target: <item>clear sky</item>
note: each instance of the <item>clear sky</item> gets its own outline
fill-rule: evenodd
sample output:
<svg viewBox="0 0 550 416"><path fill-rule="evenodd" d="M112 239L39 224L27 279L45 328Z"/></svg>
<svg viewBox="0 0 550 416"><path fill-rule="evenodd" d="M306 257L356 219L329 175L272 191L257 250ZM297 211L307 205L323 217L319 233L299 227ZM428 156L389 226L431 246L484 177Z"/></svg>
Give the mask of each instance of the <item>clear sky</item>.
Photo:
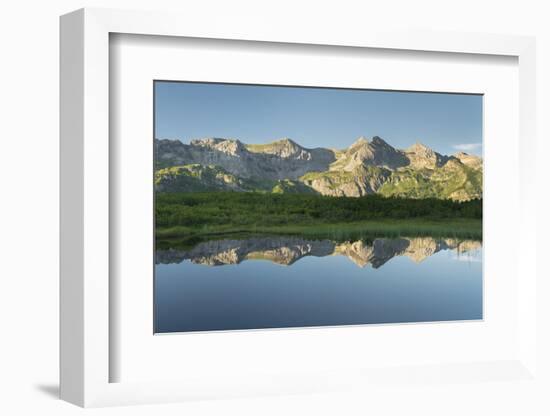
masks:
<svg viewBox="0 0 550 416"><path fill-rule="evenodd" d="M171 82L155 82L155 138L180 139L184 144L195 138L217 137L238 139L246 143L265 143L287 137L308 148L319 147L346 148L359 137L379 136L396 148L406 148L418 141L443 154L452 154L458 151L481 155L482 149L482 95L445 94L293 87L252 86L248 85Z"/></svg>

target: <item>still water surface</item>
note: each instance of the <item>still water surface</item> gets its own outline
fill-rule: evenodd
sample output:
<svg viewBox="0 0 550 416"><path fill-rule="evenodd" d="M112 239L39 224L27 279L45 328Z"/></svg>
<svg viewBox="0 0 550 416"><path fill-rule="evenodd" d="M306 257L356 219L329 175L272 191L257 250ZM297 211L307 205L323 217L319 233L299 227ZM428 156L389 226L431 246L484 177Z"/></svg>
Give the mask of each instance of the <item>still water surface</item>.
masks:
<svg viewBox="0 0 550 416"><path fill-rule="evenodd" d="M313 240L297 237L256 237L201 242L192 247L157 249L155 272L155 333L322 326L482 319L482 243L477 241L429 238L381 238L353 241Z"/></svg>

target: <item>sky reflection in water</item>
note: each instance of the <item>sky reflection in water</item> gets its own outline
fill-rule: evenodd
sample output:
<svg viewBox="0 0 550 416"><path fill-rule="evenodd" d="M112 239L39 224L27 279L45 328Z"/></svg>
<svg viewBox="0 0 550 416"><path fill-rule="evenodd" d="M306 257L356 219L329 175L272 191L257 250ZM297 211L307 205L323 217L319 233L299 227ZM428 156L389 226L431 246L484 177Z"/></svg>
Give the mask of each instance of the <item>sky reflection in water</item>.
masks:
<svg viewBox="0 0 550 416"><path fill-rule="evenodd" d="M378 238L368 241L352 241L312 240L299 237L256 237L244 239L229 239L203 242L191 247L158 249L156 254L155 279L155 333L175 332L347 325L482 319L482 242L429 238Z"/></svg>

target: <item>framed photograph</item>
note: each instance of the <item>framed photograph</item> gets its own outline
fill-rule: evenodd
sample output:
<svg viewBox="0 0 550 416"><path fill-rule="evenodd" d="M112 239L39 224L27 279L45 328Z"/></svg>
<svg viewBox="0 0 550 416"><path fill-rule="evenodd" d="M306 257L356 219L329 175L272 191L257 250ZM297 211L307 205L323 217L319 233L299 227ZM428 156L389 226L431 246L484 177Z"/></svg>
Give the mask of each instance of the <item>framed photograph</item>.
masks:
<svg viewBox="0 0 550 416"><path fill-rule="evenodd" d="M483 180L482 137L482 95L474 94L380 91L356 89L253 85L175 81L154 81L155 135L155 250L154 333L163 333L466 320L483 320L482 293L482 203ZM391 143L378 136L357 136L364 129L384 135ZM304 136L298 141L282 136L286 132ZM423 137L427 145L414 138Z"/></svg>
<svg viewBox="0 0 550 416"><path fill-rule="evenodd" d="M281 33L273 24L235 33L230 24L207 28L185 15L86 9L61 17L61 398L84 407L354 389L415 383L500 381L537 383L536 336L535 200L527 197L534 185L527 173L534 160L534 39L476 34L367 32L334 33L319 27L305 34L297 28Z"/></svg>

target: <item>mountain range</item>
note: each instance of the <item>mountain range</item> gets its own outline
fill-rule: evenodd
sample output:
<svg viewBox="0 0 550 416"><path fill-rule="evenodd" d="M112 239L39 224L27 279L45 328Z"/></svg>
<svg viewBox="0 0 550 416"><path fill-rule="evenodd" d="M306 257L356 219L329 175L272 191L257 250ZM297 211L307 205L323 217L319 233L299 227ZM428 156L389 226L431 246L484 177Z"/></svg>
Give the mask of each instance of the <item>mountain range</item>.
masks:
<svg viewBox="0 0 550 416"><path fill-rule="evenodd" d="M155 187L157 192L196 192L219 191L291 193L314 193L324 195L357 197L376 193L385 196L394 196L414 198L436 198L463 201L482 198L482 158L461 152L448 156L440 154L419 142L406 149L397 149L376 135L371 140L361 137L346 149L306 148L287 138L264 144L247 144L235 139L214 138L196 139L187 144L177 140L155 139Z"/></svg>

